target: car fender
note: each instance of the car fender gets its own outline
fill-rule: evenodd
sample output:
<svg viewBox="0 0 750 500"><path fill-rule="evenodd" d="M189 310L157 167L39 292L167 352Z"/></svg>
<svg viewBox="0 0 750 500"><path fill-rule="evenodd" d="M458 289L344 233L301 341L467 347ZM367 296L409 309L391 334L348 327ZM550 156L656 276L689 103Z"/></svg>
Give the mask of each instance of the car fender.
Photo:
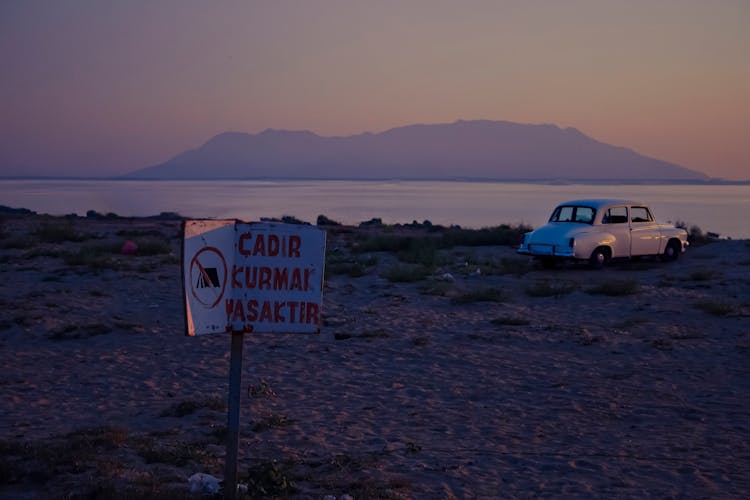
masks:
<svg viewBox="0 0 750 500"><path fill-rule="evenodd" d="M606 232L585 232L575 235L575 257L581 259L588 259L596 248L603 246L605 246L612 249L617 238L613 234Z"/></svg>
<svg viewBox="0 0 750 500"><path fill-rule="evenodd" d="M666 247L670 240L675 239L679 240L681 244L681 249L683 252L687 244L687 238L688 234L686 230L682 228L677 228L673 226L665 224L660 224L658 228L659 236L659 253L663 253L665 251Z"/></svg>

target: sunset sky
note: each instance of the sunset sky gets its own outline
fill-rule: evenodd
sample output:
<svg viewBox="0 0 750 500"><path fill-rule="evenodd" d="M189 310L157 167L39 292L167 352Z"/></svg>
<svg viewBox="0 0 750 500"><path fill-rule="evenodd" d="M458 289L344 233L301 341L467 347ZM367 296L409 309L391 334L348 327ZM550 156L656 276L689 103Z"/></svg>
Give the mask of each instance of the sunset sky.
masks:
<svg viewBox="0 0 750 500"><path fill-rule="evenodd" d="M444 123L462 119L487 119L574 127L596 139L726 179L750 179L750 0L506 1L379 0L261 1L66 1L1 0L0 7L0 175L117 175L161 162L226 130L257 133L267 128L309 130L322 135L346 135L416 123Z"/></svg>

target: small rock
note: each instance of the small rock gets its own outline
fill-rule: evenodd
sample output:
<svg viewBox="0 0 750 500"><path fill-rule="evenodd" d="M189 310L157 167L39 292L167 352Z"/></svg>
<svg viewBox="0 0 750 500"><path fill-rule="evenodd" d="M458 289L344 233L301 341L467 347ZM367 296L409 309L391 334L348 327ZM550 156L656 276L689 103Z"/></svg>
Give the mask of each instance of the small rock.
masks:
<svg viewBox="0 0 750 500"><path fill-rule="evenodd" d="M439 278L439 280L444 281L450 282L454 282L455 280L454 276L450 273L443 273Z"/></svg>
<svg viewBox="0 0 750 500"><path fill-rule="evenodd" d="M220 479L205 473L195 473L189 477L188 481L190 486L191 493L197 493L214 495L220 491Z"/></svg>

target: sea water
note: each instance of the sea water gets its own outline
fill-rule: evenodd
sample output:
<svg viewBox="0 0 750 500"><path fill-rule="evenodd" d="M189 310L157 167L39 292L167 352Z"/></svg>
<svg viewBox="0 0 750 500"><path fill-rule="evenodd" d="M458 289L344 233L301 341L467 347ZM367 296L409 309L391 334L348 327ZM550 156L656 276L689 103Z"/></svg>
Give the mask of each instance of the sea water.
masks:
<svg viewBox="0 0 750 500"><path fill-rule="evenodd" d="M251 221L266 217L292 216L313 223L320 214L347 225L379 217L386 223L405 223L428 220L434 224L455 225L470 228L522 223L536 227L545 223L556 204L566 200L585 198L622 198L639 200L650 205L657 219L661 221L680 222L735 239L750 238L750 185L626 185L550 184L502 182L394 181L305 180L301 181L143 181L109 180L0 180L0 204L54 215L83 214L90 210L124 216L148 216L172 211L193 218L233 218Z"/></svg>

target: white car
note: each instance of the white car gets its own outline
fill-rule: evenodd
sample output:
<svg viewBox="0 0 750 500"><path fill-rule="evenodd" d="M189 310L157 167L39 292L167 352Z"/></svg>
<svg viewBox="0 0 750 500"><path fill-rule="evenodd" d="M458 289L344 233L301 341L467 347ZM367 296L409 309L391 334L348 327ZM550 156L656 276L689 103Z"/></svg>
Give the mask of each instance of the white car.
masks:
<svg viewBox="0 0 750 500"><path fill-rule="evenodd" d="M647 205L636 201L608 199L584 199L561 203L553 212L547 224L525 235L517 253L533 256L540 259L545 266L552 266L560 260L569 259L589 262L596 267L601 267L612 259L656 255L667 261L675 260L688 248L687 231L671 224L657 223Z"/></svg>

